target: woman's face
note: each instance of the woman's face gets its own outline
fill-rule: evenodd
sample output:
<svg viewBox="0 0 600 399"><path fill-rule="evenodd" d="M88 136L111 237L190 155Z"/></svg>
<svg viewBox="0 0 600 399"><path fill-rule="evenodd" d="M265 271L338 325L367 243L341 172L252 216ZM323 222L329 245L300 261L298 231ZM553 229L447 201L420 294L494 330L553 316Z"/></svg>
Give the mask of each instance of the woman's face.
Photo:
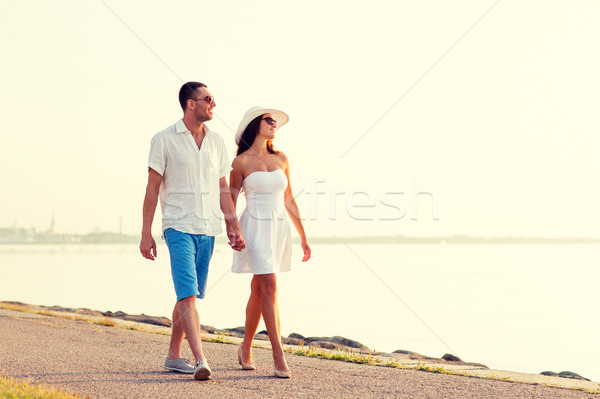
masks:
<svg viewBox="0 0 600 399"><path fill-rule="evenodd" d="M275 136L275 132L277 127L276 121L275 121L270 113L267 113L262 115L260 124L259 129L258 135L264 137L268 140L272 140Z"/></svg>

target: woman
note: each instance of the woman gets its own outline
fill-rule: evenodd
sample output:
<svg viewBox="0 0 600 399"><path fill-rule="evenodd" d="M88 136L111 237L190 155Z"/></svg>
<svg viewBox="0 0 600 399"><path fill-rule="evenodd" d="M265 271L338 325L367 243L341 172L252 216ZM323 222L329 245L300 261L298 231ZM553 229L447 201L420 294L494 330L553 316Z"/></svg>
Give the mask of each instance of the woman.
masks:
<svg viewBox="0 0 600 399"><path fill-rule="evenodd" d="M286 362L280 338L280 323L277 299L277 273L291 270L291 233L289 224L285 216L284 208L299 234L304 255L302 261L307 261L312 255L291 189L288 159L283 152L274 150L272 142L275 136L275 131L289 120L288 115L279 110L253 107L244 116L236 132L237 155L232 164L233 169L230 175L230 187L235 206L240 191L243 187L246 198L246 207L240 219L243 236L246 242L246 248L239 252L234 252L232 271L236 273L253 273L250 297L247 304L244 340L238 351L238 360L243 369L254 370L256 368L252 360L252 342L262 315L271 343L273 354L275 377L288 378L292 376Z"/></svg>

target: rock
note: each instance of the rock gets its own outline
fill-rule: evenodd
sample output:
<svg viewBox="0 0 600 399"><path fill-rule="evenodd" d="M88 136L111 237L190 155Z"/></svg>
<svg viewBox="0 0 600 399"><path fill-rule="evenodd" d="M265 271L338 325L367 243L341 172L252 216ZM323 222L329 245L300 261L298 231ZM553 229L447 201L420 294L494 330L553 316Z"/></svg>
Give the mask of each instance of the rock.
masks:
<svg viewBox="0 0 600 399"><path fill-rule="evenodd" d="M547 376L573 379L589 381L592 381L573 372L567 371L563 371L559 373L558 373L551 371L544 371L539 374Z"/></svg>
<svg viewBox="0 0 600 399"><path fill-rule="evenodd" d="M261 334L268 335L268 332L265 330L263 330L259 332L256 334Z"/></svg>
<svg viewBox="0 0 600 399"><path fill-rule="evenodd" d="M554 377L558 377L558 373L550 371L544 371L540 373L542 375Z"/></svg>
<svg viewBox="0 0 600 399"><path fill-rule="evenodd" d="M289 345L293 345L302 346L304 345L304 340L302 339L286 337L281 337L282 343Z"/></svg>
<svg viewBox="0 0 600 399"><path fill-rule="evenodd" d="M107 317L122 318L129 315L121 311L114 312L108 311L107 312L103 312L103 315Z"/></svg>
<svg viewBox="0 0 600 399"><path fill-rule="evenodd" d="M580 380L591 381L591 380L581 376L573 372L567 371L563 371L559 373L558 372L558 376L562 378L576 379Z"/></svg>
<svg viewBox="0 0 600 399"><path fill-rule="evenodd" d="M371 352L369 348L359 342L342 337L338 336L332 337L308 337L304 339L305 344L309 344L314 345L313 343L318 341L334 343L339 347L343 346L355 349L360 349L364 351Z"/></svg>
<svg viewBox="0 0 600 399"><path fill-rule="evenodd" d="M241 326L242 327L226 328L223 330L227 331L232 332L240 334L244 334L245 330L245 327Z"/></svg>
<svg viewBox="0 0 600 399"><path fill-rule="evenodd" d="M451 354L445 354L442 358L443 360L457 362L463 362L461 361L463 360L458 357Z"/></svg>
<svg viewBox="0 0 600 399"><path fill-rule="evenodd" d="M296 339L305 340L305 337L300 334L296 333L292 333L288 335L288 338L292 338Z"/></svg>
<svg viewBox="0 0 600 399"><path fill-rule="evenodd" d="M392 352L393 353L397 353L401 354L412 355L416 354L416 353L406 350L399 349Z"/></svg>
<svg viewBox="0 0 600 399"><path fill-rule="evenodd" d="M374 350L375 351L369 352L371 356L375 357L379 356L390 357L390 353L386 352L381 352Z"/></svg>
<svg viewBox="0 0 600 399"><path fill-rule="evenodd" d="M102 313L103 316L108 317L116 318L124 320L137 322L166 327L171 327L173 323L169 319L164 317L150 316L144 314L138 315L129 315L121 311L113 312L108 311Z"/></svg>
<svg viewBox="0 0 600 399"><path fill-rule="evenodd" d="M340 349L340 345L329 341L324 341L318 340L320 341L312 341L310 344L311 346L325 349L329 349L333 350L336 349Z"/></svg>
<svg viewBox="0 0 600 399"><path fill-rule="evenodd" d="M592 381L573 372L567 371L563 371L559 373L558 373L551 371L544 371L539 374L547 376L573 379L589 381Z"/></svg>
<svg viewBox="0 0 600 399"><path fill-rule="evenodd" d="M215 327L206 325L202 325L201 328L201 330L206 332L210 334L216 334L218 331Z"/></svg>
<svg viewBox="0 0 600 399"><path fill-rule="evenodd" d="M269 336L267 334L257 333L254 338L254 339L259 340L269 341Z"/></svg>
<svg viewBox="0 0 600 399"><path fill-rule="evenodd" d="M333 342L347 347L361 349L366 351L370 351L372 350L361 343L353 340L338 336L334 336L331 340Z"/></svg>
<svg viewBox="0 0 600 399"><path fill-rule="evenodd" d="M16 301L3 301L2 303L13 305L27 307L32 307L32 305L31 305Z"/></svg>
<svg viewBox="0 0 600 399"><path fill-rule="evenodd" d="M240 338L244 336L245 327L241 326L243 327L227 328L223 330L222 329L222 334L227 336L238 337Z"/></svg>
<svg viewBox="0 0 600 399"><path fill-rule="evenodd" d="M366 352L359 349L341 345L339 343L323 340L316 340L318 341L313 341L308 345L315 348L319 348L323 349L334 350L345 352L360 353L360 354L365 353L373 354L374 352L370 351L370 350Z"/></svg>
<svg viewBox="0 0 600 399"><path fill-rule="evenodd" d="M103 316L102 312L97 311L85 308L80 308L78 309L74 309L74 312L78 314L97 316L99 316L97 317Z"/></svg>
<svg viewBox="0 0 600 399"><path fill-rule="evenodd" d="M65 312L79 314L84 315L88 315L100 317L104 316L102 312L97 311L86 308L69 308L57 306L45 307L47 306L43 306L41 307L50 311L59 312Z"/></svg>
<svg viewBox="0 0 600 399"><path fill-rule="evenodd" d="M429 358L421 354L406 350L398 349L391 353L402 354L408 356L409 359L416 360L434 360L433 358Z"/></svg>
<svg viewBox="0 0 600 399"><path fill-rule="evenodd" d="M172 327L172 323L170 319L163 317L150 316L143 314L139 315L129 315L123 319L133 321L145 323L158 326Z"/></svg>

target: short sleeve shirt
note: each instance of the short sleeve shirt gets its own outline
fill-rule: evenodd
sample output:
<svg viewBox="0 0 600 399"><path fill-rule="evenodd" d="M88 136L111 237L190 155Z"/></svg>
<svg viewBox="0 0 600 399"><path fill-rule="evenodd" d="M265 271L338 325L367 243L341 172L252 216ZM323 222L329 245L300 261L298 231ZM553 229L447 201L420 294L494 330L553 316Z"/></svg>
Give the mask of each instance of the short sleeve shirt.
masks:
<svg viewBox="0 0 600 399"><path fill-rule="evenodd" d="M158 133L152 138L148 166L162 176L159 194L162 212L162 231L170 228L187 233L214 236L222 232L221 220L219 179L227 175L231 169L224 141L218 134L205 126L206 134L199 149L191 133L184 124L183 119Z"/></svg>

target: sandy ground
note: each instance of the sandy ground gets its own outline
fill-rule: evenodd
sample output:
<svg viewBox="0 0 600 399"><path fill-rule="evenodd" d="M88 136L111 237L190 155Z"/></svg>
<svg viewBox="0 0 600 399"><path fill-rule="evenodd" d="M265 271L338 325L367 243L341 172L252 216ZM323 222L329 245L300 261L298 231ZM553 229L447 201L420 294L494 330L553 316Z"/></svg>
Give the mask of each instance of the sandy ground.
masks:
<svg viewBox="0 0 600 399"><path fill-rule="evenodd" d="M56 385L68 392L96 398L230 398L249 397L335 398L358 397L435 398L596 398L600 396L575 390L484 378L478 378L355 364L297 356L287 354L288 363L294 374L290 380L273 378L271 353L268 349L255 348L254 356L258 371L242 371L236 361L237 345L205 342L204 346L214 377L208 381L194 381L191 376L166 371L162 367L170 336L103 326L80 321L0 309L0 374L21 380ZM186 357L192 358L186 347Z"/></svg>

